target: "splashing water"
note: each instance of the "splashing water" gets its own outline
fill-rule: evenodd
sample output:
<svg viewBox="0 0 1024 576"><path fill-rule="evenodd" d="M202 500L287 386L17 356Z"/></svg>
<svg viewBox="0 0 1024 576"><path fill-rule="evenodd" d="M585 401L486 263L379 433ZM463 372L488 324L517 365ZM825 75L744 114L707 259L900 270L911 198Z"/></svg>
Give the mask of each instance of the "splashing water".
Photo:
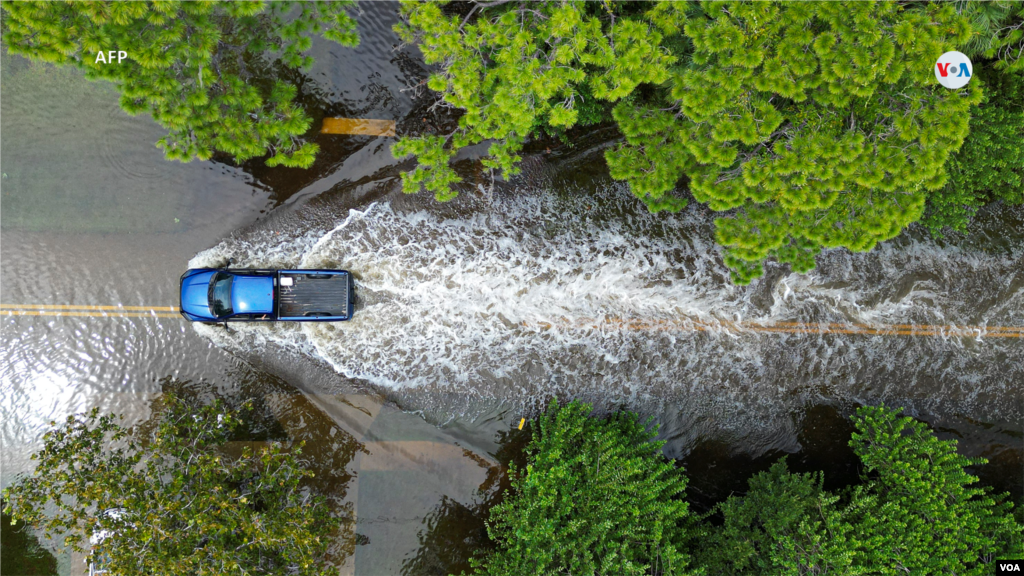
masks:
<svg viewBox="0 0 1024 576"><path fill-rule="evenodd" d="M1015 419L1024 376L1024 339L951 336L912 336L827 333L764 333L736 328L741 323L807 322L837 326L910 324L1024 326L1024 246L1019 242L995 253L939 245L928 239L903 237L864 255L832 250L819 258L819 269L808 275L788 274L778 266L748 288L732 286L714 244L711 219L697 207L675 215L636 213L632 197L619 186L608 186L603 192L567 198L545 192L498 196L487 209L446 217L433 210L404 211L382 202L285 236L261 230L225 242L194 257L189 267L222 265L230 258L236 267L345 268L356 275L357 309L352 322L328 324L234 325L231 329L196 327L225 346L244 349L269 343L295 348L323 359L344 376L369 381L438 414L463 410L468 399L533 406L551 395L580 398L606 408L625 405L644 411L670 411L692 437L728 429L746 436L759 427L789 428L789 413L814 400L885 401L919 409L946 411L992 419Z"/></svg>

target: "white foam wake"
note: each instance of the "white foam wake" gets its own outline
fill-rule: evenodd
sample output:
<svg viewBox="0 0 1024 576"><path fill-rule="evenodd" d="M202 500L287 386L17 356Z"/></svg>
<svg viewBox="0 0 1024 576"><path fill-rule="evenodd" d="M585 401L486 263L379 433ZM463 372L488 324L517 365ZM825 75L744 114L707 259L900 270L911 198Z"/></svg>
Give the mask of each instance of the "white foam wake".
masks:
<svg viewBox="0 0 1024 576"><path fill-rule="evenodd" d="M715 414L740 426L778 418L815 396L933 405L942 401L955 402L959 410L1016 410L1005 391L1024 382L1022 341L1006 339L965 342L963 338L737 333L720 326L723 321L857 323L1024 324L1024 293L1020 249L991 254L940 246L921 239L886 245L869 254L828 253L812 275L778 274L744 289L732 286L718 256L708 218L695 208L677 215L651 215L631 210L632 198L615 186L598 195L565 199L538 192L499 198L491 209L448 218L431 211L400 212L387 204L374 204L294 236L262 230L227 241L196 256L190 267L232 261L236 267L349 268L357 277L358 308L353 320L346 323L238 327L245 339L221 344L242 347L271 342L318 355L346 377L363 379L391 389L528 402L559 394L607 404L676 406L697 421ZM656 323L647 329L629 329L622 323L637 320Z"/></svg>

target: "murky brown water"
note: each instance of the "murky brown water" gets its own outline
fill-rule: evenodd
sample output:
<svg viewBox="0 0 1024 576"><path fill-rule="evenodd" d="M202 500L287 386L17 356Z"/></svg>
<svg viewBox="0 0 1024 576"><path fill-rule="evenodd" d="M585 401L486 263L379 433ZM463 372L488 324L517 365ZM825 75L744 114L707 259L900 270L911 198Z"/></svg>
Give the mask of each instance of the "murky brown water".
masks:
<svg viewBox="0 0 1024 576"><path fill-rule="evenodd" d="M263 218L283 204L301 207L326 191L337 190L356 203L398 174L388 149L393 139L364 136L318 135L322 151L312 170L269 169L254 161L238 168L219 162L168 163L153 145L162 130L146 118L131 118L120 111L111 88L86 82L77 72L41 66L4 54L0 99L3 117L0 292L3 304L176 306L179 276L194 254ZM293 439L307 441L306 453L317 463L317 481L356 520L336 552L347 573L399 572L404 556L415 553L421 522L444 497L468 502L487 473L489 439L475 449L484 456L467 457L458 430L447 432L403 411L366 386L349 383L318 363L281 353L255 351L241 355L222 350L177 318L2 316L3 355L0 359L0 409L3 415L2 486L32 467L28 457L38 446L49 421L97 406L145 423L153 401L166 389L190 390L207 397L258 398L269 427ZM393 51L394 5L368 2L359 18L362 43L355 50L320 43L314 48L317 61L302 97L317 115L363 117L402 121L418 104L401 91L422 72L407 54ZM494 434L482 421L471 432L487 439ZM60 571L67 574L69 558L60 558Z"/></svg>
<svg viewBox="0 0 1024 576"><path fill-rule="evenodd" d="M727 321L1024 326L1024 210L993 207L983 212L970 238L937 244L916 230L867 255L827 254L814 274L799 277L777 268L750 288L732 288L712 246L708 214L696 207L678 216L650 217L606 174L599 153L613 133L591 132L572 149L557 146L527 158L524 177L492 194L475 194L478 169L466 160L467 194L445 207L395 192L400 165L389 155L390 138L320 134L321 155L311 170L269 169L254 161L237 168L221 162L170 163L151 145L162 133L150 120L123 115L109 89L67 71L55 71L3 56L0 224L0 297L4 304L175 306L178 277L190 262L234 258L240 265L283 266L306 264L349 267L359 278L360 308L353 322L340 326L195 328L178 319L3 316L0 403L3 418L2 485L26 470L49 420L98 406L144 423L158 394L170 388L210 397L259 399L265 436L305 439L322 487L355 522L335 550L346 574L426 574L458 572L472 549L485 544L482 517L502 488L502 470L524 439L512 426L552 394L585 398L606 410L624 406L658 417L670 456L681 457L692 475L691 493L699 509L743 487L748 476L786 453L796 469L824 469L835 487L851 480L858 470L843 448L849 432L845 418L858 403L884 401L906 406L974 454L993 460L978 472L986 482L1024 499L1021 420L1024 391L1024 339L732 333ZM316 115L392 119L402 130L436 121L408 91L424 74L413 53L394 51L393 4L365 3L359 19L362 42L356 49L316 44L316 64L301 96ZM575 326L574 322L616 317L679 322L681 329L658 332ZM709 331L686 330L696 321L722 329Z"/></svg>

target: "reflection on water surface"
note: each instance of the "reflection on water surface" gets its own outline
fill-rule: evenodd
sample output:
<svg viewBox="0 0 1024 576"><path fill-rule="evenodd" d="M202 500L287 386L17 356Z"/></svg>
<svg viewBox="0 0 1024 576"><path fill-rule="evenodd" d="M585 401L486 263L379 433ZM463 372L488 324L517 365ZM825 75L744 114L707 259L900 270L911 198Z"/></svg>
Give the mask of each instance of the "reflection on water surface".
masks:
<svg viewBox="0 0 1024 576"><path fill-rule="evenodd" d="M3 486L25 471L48 421L96 406L144 424L161 392L170 387L205 397L256 398L262 411L252 442L280 438L305 441L319 484L355 522L338 543L337 559L347 573L431 574L464 569L469 552L484 543L483 518L506 484L505 467L526 439L511 428L552 394L594 401L604 411L626 406L657 417L667 452L690 471L694 506L706 508L785 453L794 469L825 469L827 483L846 484L858 471L844 451L848 415L857 404L882 401L909 407L946 437L958 437L964 452L993 460L977 473L989 484L1022 496L1021 402L1024 397L1024 339L737 333L726 328L732 321L1024 326L1024 210L993 206L981 212L969 237L937 243L915 229L867 254L826 253L814 273L802 277L777 266L750 288L731 287L713 244L709 214L696 205L678 215L651 216L609 179L598 154L617 135L602 127L579 137L572 148L551 143L532 150L519 180L488 192L471 157L458 164L468 187L457 202L445 205L399 194L389 139L324 134L315 137L322 151L312 170L269 169L256 159L238 167L222 162L167 163L153 144L162 131L146 118L124 116L107 86L3 55L3 132L0 288L4 304L175 305L178 278L188 262L267 266L348 266L359 278L360 309L350 324L196 329L175 318L0 317L4 355L0 360ZM394 5L366 2L359 18L361 45L353 50L319 45L300 97L314 115L394 120L401 131L444 123L405 90L425 75L413 54L393 50ZM680 330L620 330L576 321L613 318L673 321ZM4 527L4 572L12 538Z"/></svg>

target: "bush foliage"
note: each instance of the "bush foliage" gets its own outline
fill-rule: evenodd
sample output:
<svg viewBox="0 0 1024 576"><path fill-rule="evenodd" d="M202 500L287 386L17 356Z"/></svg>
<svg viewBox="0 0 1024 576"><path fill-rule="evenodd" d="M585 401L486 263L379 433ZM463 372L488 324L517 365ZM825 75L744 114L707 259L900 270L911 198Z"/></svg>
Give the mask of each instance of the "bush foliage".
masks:
<svg viewBox="0 0 1024 576"><path fill-rule="evenodd" d="M865 468L862 483L839 495L822 490L822 475L789 473L784 460L777 463L768 471L753 476L746 495L731 497L718 507L725 524L708 528L700 557L711 574L879 574L990 574L993 560L1021 553L1022 526L1014 520L1007 494L996 497L975 484L978 480L965 469L985 463L985 459L970 459L956 453L956 441L938 440L926 425L884 407L864 407L853 418L856 430L849 442Z"/></svg>
<svg viewBox="0 0 1024 576"><path fill-rule="evenodd" d="M32 456L38 463L35 471L4 490L5 510L16 521L31 524L66 548L85 553L113 574L179 575L184 574L267 574L326 575L338 571L325 560L332 537L340 521L331 516L323 498L302 485L312 474L300 458L301 446L289 450L277 442L256 450L246 446L239 457L231 457L221 449L241 424L243 413L227 410L219 401L196 410L170 394L156 427L148 434L133 434L113 416L99 416L98 411L69 417L64 424L46 433L42 450Z"/></svg>

